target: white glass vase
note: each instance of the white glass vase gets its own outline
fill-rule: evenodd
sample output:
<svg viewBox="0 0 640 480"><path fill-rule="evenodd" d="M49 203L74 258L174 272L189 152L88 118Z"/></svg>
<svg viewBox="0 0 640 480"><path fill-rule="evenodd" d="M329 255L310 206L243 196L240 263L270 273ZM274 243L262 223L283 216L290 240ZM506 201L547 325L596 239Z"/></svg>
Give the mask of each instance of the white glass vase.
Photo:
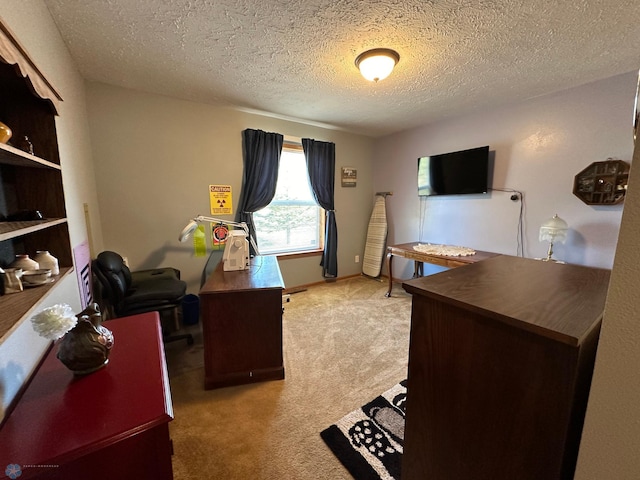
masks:
<svg viewBox="0 0 640 480"><path fill-rule="evenodd" d="M38 262L39 268L44 269L50 269L52 275L59 275L59 265L58 260L47 251L37 251L35 257L34 255L34 260Z"/></svg>
<svg viewBox="0 0 640 480"><path fill-rule="evenodd" d="M10 268L19 268L25 271L32 270L36 270L40 268L39 263L28 256L30 255L16 255L15 260L11 263Z"/></svg>

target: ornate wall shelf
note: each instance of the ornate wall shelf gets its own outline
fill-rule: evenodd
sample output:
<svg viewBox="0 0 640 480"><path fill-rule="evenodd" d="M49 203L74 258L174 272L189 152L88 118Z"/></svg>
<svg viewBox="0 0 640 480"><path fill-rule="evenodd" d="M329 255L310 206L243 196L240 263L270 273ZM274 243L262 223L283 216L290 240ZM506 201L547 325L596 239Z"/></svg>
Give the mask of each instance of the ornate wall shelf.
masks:
<svg viewBox="0 0 640 480"><path fill-rule="evenodd" d="M630 166L627 162L621 160L607 159L606 161L594 162L575 176L574 182L573 193L585 203L589 205L613 205L623 202L627 189L628 178Z"/></svg>

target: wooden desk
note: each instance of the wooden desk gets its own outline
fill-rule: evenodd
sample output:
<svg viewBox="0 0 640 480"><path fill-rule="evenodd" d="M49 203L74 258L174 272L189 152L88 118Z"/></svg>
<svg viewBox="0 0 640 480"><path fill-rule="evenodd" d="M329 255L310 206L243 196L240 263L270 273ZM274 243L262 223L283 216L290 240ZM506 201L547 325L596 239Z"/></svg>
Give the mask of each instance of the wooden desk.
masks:
<svg viewBox="0 0 640 480"><path fill-rule="evenodd" d="M284 287L276 256L258 256L253 258L249 269L240 271L224 271L221 261L200 290L200 297L204 343L205 379L205 389L209 389L284 378L282 339L282 294Z"/></svg>
<svg viewBox="0 0 640 480"><path fill-rule="evenodd" d="M402 480L490 479L495 480L572 480L576 463L610 274L607 270L526 259L502 255L461 269L411 280L403 284L404 289L413 295L409 357L405 436L402 470Z"/></svg>
<svg viewBox="0 0 640 480"><path fill-rule="evenodd" d="M393 284L392 266L393 256L399 256L414 260L414 278L421 277L423 272L422 267L422 262L443 266L449 268L454 268L475 263L501 254L482 251L476 251L475 255L455 257L431 254L416 251L413 247L420 244L419 242L412 242L387 247L387 263L389 279L388 292L384 295L390 298Z"/></svg>
<svg viewBox="0 0 640 480"><path fill-rule="evenodd" d="M154 312L107 321L103 324L114 333L114 345L108 364L100 370L83 377L76 377L56 358L57 346L52 348L35 374L22 397L0 431L0 467L3 474L7 465L16 463L23 470L19 479L104 480L132 478L149 480L173 478L171 461L172 449L168 426L173 417L172 405L158 314Z"/></svg>

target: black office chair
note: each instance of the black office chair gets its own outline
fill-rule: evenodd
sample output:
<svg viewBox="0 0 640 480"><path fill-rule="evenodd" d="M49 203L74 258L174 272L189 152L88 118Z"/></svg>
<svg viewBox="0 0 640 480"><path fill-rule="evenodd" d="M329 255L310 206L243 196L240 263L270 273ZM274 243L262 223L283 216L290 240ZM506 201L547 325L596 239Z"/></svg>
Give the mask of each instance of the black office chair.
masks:
<svg viewBox="0 0 640 480"><path fill-rule="evenodd" d="M111 251L105 251L100 253L91 265L96 287L94 294L102 310L107 313L108 318L116 318L153 311L158 311L162 317L166 314L171 314L176 327L178 326L178 312L186 292L186 283L180 279L180 271L171 267L143 270L131 272L120 255ZM164 342L186 339L189 345L193 344L192 334L170 335L163 325Z"/></svg>

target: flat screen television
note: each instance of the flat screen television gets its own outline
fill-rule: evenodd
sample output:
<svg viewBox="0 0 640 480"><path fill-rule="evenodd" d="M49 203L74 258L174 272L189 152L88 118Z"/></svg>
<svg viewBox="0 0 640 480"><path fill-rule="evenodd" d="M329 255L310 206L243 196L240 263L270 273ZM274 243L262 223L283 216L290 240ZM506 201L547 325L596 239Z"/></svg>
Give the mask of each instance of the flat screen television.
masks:
<svg viewBox="0 0 640 480"><path fill-rule="evenodd" d="M418 158L418 196L478 194L488 193L489 147L485 146L466 150Z"/></svg>

